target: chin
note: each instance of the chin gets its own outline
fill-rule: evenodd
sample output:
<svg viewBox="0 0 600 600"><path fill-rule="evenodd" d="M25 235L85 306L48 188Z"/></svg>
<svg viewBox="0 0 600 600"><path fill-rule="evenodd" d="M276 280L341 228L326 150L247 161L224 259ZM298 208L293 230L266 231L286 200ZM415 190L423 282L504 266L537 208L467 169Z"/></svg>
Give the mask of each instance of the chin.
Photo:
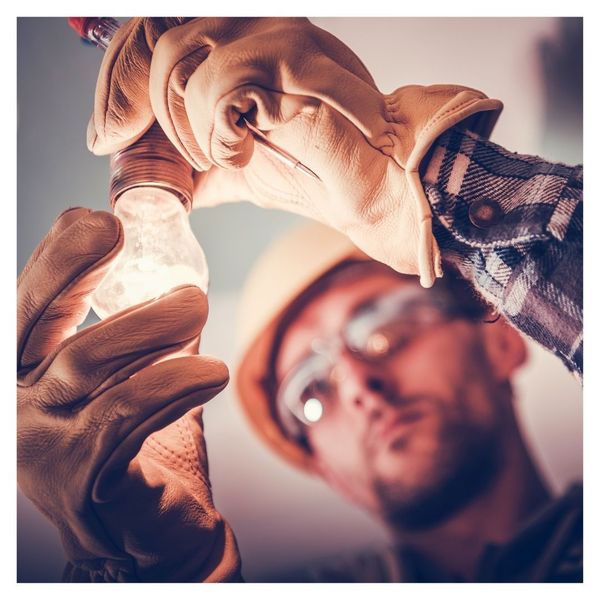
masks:
<svg viewBox="0 0 600 600"><path fill-rule="evenodd" d="M412 452L406 451L401 454L387 453L380 455L374 467L374 490L379 500L382 516L387 520L407 530L428 529L461 510L470 503L489 486L499 472L501 461L493 446L465 455L454 456L440 445L437 452Z"/></svg>
<svg viewBox="0 0 600 600"><path fill-rule="evenodd" d="M400 480L401 484L412 482L417 486L422 482L426 482L435 479L435 472L444 469L444 450L437 436L431 435L431 431L420 431L418 428L402 435L395 436L382 446L376 455L373 463L374 469L381 477L391 481Z"/></svg>
<svg viewBox="0 0 600 600"><path fill-rule="evenodd" d="M413 465L409 468L394 471L390 470L386 472L379 472L377 479L381 486L384 486L389 500L402 503L406 501L410 502L416 499L418 500L423 494L427 494L432 487L436 487L437 479L429 466L424 468L420 465Z"/></svg>

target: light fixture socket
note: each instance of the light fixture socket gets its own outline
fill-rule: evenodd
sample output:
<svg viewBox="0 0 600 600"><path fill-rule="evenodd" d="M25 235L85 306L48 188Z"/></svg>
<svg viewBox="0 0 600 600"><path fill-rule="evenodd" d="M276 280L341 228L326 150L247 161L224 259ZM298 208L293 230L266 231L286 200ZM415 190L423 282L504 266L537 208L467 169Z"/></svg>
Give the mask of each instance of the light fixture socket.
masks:
<svg viewBox="0 0 600 600"><path fill-rule="evenodd" d="M168 190L180 199L187 212L191 211L193 195L193 168L171 143L156 121L149 130L137 141L126 148L111 155L110 164L111 175L110 186L110 198L113 209L118 199L125 191L137 187L155 187Z"/></svg>

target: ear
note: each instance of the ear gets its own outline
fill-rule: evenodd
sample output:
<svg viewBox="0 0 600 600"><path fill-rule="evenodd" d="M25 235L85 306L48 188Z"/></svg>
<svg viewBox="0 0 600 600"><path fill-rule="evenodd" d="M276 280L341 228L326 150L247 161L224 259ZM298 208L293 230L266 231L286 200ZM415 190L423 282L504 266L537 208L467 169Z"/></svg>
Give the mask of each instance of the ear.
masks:
<svg viewBox="0 0 600 600"><path fill-rule="evenodd" d="M527 355L527 351L525 343L520 333L504 319L500 318L495 323L486 323L481 325L484 343L491 368L493 373L498 381L504 381L510 378L514 371L526 361Z"/></svg>

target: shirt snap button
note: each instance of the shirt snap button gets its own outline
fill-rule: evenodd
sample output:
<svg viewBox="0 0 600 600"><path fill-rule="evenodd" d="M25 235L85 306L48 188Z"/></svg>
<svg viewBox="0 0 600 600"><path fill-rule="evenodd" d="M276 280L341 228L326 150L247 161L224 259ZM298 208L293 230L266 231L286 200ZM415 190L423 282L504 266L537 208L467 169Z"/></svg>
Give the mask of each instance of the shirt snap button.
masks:
<svg viewBox="0 0 600 600"><path fill-rule="evenodd" d="M470 220L473 225L479 228L484 229L491 227L501 221L503 217L503 212L498 202L488 198L477 200L470 204L468 211L468 215Z"/></svg>

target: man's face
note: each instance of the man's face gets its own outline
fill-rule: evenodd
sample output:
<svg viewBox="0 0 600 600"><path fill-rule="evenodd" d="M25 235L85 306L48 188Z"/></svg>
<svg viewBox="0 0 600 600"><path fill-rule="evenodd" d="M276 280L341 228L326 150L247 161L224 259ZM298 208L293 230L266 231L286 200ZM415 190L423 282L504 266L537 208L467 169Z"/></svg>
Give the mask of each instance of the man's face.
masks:
<svg viewBox="0 0 600 600"><path fill-rule="evenodd" d="M482 328L493 326L462 319L445 319L440 323L422 328L394 353L379 361L367 361L345 347L337 351L331 377L333 384L323 403L323 414L317 422L305 426L305 434L323 476L351 499L376 512L398 520L405 526L427 526L453 507L462 505L492 478L501 460L502 431L506 426L506 403L499 398L499 381L489 355L490 333ZM387 269L375 268L350 280L344 280L326 289L307 304L285 331L276 363L276 375L280 381L314 352L316 342L338 338L357 308L398 289L421 291L416 278L402 277Z"/></svg>

